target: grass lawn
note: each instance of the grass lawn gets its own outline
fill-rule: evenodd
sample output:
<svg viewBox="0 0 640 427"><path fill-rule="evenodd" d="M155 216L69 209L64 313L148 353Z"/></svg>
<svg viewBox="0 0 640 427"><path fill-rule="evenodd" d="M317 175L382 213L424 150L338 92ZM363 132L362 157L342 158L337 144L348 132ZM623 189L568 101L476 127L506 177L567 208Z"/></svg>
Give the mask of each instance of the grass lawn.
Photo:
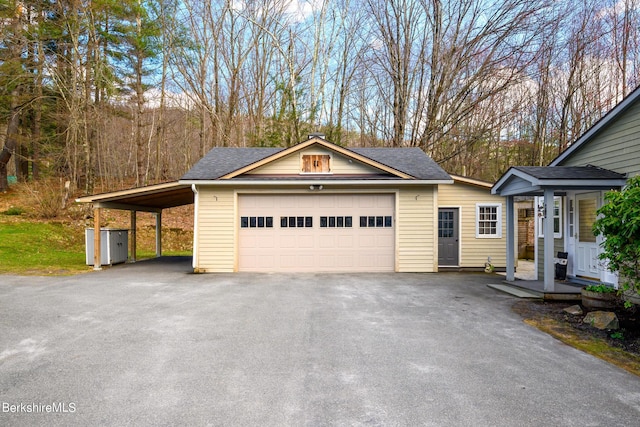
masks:
<svg viewBox="0 0 640 427"><path fill-rule="evenodd" d="M29 274L73 274L89 270L85 263L83 230L67 223L55 222L39 222L3 221L0 215L0 273Z"/></svg>
<svg viewBox="0 0 640 427"><path fill-rule="evenodd" d="M65 275L91 271L93 267L85 265L84 226L67 222L49 222L12 220L0 214L0 273L43 275ZM163 251L163 255L191 255L190 248L172 248L175 239L173 235L181 233L163 227L163 231L168 241L167 250ZM146 240L154 241L154 230L140 227L139 236L142 244ZM155 252L140 244L137 253L138 260L155 256ZM187 241L188 235L181 240Z"/></svg>

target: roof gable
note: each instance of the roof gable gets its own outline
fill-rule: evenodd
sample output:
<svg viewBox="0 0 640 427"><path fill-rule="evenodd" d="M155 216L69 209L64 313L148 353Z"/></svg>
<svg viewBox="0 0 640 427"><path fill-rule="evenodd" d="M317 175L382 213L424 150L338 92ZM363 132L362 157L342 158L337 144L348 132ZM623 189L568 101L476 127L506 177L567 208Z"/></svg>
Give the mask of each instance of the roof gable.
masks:
<svg viewBox="0 0 640 427"><path fill-rule="evenodd" d="M241 148L219 147L212 149L180 179L184 181L197 180L227 180L241 177L246 178L248 174L268 164L273 163L309 148L317 148L333 152L378 171L389 178L412 180L451 180L450 176L434 161L418 148L356 148L350 149L338 146L318 137L313 137L306 141L288 148Z"/></svg>
<svg viewBox="0 0 640 427"><path fill-rule="evenodd" d="M412 178L409 174L405 173L387 165L379 163L375 161L357 154L352 151L329 142L319 137L313 137L308 140L282 150L270 156L257 161L221 177L219 179L228 179L233 178L262 166L280 159L293 153L298 152L307 148L314 146L325 148L362 162L382 171L405 179Z"/></svg>
<svg viewBox="0 0 640 427"><path fill-rule="evenodd" d="M329 162L330 170L327 174L343 176L349 175L372 176L370 175L385 176L392 178L396 176L372 166L369 164L356 160L351 156L346 156L335 151L322 146L312 145L308 147L289 154L255 168L240 176L244 178L273 176L274 177L286 175L305 175L303 170L304 160L307 156L329 156ZM321 172L316 174L323 175Z"/></svg>

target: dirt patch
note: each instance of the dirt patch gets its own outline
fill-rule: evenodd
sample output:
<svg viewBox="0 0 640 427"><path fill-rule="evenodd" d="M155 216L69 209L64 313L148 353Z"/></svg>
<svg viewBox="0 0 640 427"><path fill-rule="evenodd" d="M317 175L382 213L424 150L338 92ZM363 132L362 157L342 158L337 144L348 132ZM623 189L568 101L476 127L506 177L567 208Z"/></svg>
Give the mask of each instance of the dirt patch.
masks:
<svg viewBox="0 0 640 427"><path fill-rule="evenodd" d="M562 311L575 303L522 300L514 303L513 311L521 315L525 322L546 332L566 343L612 363L635 374L640 376L640 307L636 306L628 309L622 307L614 310L619 320L620 330L600 330L583 321L587 311L583 307L584 315L572 315Z"/></svg>

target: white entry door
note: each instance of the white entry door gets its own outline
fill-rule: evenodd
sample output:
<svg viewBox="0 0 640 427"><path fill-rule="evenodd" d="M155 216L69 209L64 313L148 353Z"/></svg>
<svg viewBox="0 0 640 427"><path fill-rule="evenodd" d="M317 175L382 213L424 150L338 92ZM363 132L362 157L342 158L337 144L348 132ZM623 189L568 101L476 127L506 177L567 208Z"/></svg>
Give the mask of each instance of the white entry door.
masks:
<svg viewBox="0 0 640 427"><path fill-rule="evenodd" d="M576 231L575 275L600 281L601 272L600 263L598 259L599 247L597 239L592 230L593 224L596 219L596 212L599 206L600 198L600 193L585 193L576 195Z"/></svg>

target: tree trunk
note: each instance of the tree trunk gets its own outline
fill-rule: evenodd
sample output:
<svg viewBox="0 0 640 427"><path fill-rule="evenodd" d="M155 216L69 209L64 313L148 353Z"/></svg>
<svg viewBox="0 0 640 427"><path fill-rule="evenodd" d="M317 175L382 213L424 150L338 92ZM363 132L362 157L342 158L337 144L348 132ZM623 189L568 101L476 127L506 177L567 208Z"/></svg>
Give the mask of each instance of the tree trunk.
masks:
<svg viewBox="0 0 640 427"><path fill-rule="evenodd" d="M0 191L5 193L8 189L7 165L18 144L18 132L20 117L20 108L17 101L19 91L16 87L11 94L11 110L7 127L7 132L4 146L0 154Z"/></svg>

